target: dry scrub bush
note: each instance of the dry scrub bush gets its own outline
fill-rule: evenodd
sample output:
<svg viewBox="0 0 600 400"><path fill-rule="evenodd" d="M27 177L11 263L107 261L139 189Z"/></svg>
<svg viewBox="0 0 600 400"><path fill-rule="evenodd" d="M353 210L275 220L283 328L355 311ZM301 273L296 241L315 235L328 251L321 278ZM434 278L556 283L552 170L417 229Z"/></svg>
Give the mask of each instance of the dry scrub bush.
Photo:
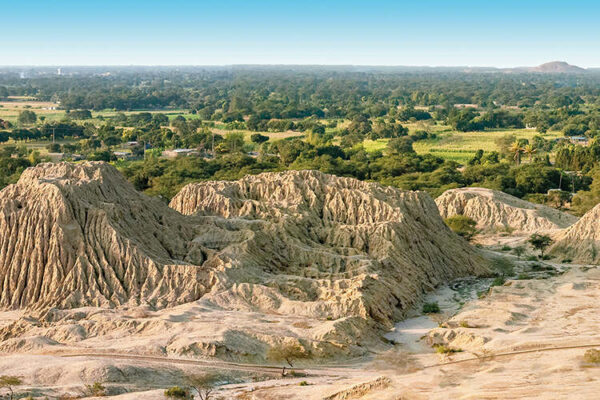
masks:
<svg viewBox="0 0 600 400"><path fill-rule="evenodd" d="M585 352L583 357L585 362L587 363L594 364L600 364L600 350L596 349L590 349Z"/></svg>

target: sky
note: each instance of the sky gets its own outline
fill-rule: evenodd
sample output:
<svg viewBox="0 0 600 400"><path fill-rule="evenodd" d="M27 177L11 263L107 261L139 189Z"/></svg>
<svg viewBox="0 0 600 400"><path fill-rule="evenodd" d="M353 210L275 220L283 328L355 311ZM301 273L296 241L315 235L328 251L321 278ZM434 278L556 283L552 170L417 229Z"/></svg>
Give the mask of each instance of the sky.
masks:
<svg viewBox="0 0 600 400"><path fill-rule="evenodd" d="M243 64L293 64L447 66L493 66L500 67L531 66L550 61L560 60L584 67L600 67L600 1L508 0L501 1L421 0L373 0L369 1L333 0L275 1L271 0L169 1L147 0L55 0L0 0L1 19L0 24L0 65L220 65Z"/></svg>

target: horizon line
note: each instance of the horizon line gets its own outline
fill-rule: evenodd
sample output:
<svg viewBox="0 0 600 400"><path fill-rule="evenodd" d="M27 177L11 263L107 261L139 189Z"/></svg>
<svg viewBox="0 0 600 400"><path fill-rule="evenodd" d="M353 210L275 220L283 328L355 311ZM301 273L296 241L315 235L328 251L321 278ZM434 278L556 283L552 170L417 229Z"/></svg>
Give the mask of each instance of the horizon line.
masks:
<svg viewBox="0 0 600 400"><path fill-rule="evenodd" d="M349 63L344 64L324 63L243 63L188 64L138 64L134 63L126 64L0 64L0 68L37 68L90 67L241 67L245 67L249 66L260 67L271 66L273 67L286 66L325 67L371 67L394 68L479 68L510 69L533 68L546 64L558 62L562 63L566 63L570 66L586 69L595 69L600 68L600 66L583 66L569 63L565 61L554 60L531 66L522 65L512 66L482 65L437 65L415 64L371 64Z"/></svg>

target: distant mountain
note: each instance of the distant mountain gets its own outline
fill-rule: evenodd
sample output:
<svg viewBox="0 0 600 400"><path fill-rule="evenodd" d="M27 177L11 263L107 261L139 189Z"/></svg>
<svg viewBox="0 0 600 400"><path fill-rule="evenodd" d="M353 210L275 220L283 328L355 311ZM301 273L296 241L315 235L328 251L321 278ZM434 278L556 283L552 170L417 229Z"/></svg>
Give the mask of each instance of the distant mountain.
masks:
<svg viewBox="0 0 600 400"><path fill-rule="evenodd" d="M567 62L561 61L555 61L551 62L545 63L536 67L531 68L531 71L537 72L548 73L582 73L587 72L586 69L573 65L568 64Z"/></svg>
<svg viewBox="0 0 600 400"><path fill-rule="evenodd" d="M589 71L585 69L568 63L563 61L554 61L545 63L535 67L526 67L506 68L501 71L508 72L525 72L548 73L585 73Z"/></svg>

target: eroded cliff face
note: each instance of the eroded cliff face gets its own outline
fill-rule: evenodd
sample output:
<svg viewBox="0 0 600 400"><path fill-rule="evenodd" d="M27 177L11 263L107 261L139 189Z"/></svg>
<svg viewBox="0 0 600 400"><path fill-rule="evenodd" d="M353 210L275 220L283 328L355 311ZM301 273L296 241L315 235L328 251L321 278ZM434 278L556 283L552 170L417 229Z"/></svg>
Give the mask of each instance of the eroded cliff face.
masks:
<svg viewBox="0 0 600 400"><path fill-rule="evenodd" d="M170 206L183 214L227 219L259 226L252 241L247 242L245 248L249 262L243 275L255 276L254 280L242 279L239 268L224 269L218 278L224 289L210 296L212 301L224 307L245 303L283 313L294 313L335 319L347 316L357 316L388 325L396 319L426 291L445 281L462 275L475 274L486 271L486 264L465 241L453 234L444 224L433 201L426 193L405 191L348 178L337 177L314 171L291 171L280 173L266 173L232 182L207 182L187 185L171 202Z"/></svg>
<svg viewBox="0 0 600 400"><path fill-rule="evenodd" d="M549 249L551 254L565 258L570 259L574 262L584 264L596 264L600 263L600 203L583 215L579 221L554 235L555 244Z"/></svg>
<svg viewBox="0 0 600 400"><path fill-rule="evenodd" d="M184 218L158 201L139 194L113 167L102 163L89 163L77 164L62 163L58 164L43 164L25 171L17 184L8 186L0 192L0 306L8 308L52 306L71 307L82 305L113 306L128 303L148 302L163 306L195 300L204 293L201 274L193 263L188 242L194 234Z"/></svg>
<svg viewBox="0 0 600 400"><path fill-rule="evenodd" d="M477 227L482 230L492 231L496 229L511 229L523 233L530 233L542 231L551 231L566 228L577 221L577 217L546 206L531 203L499 191L482 188L462 188L448 190L436 199L436 203L443 218L458 215L464 215L471 218L477 222Z"/></svg>

